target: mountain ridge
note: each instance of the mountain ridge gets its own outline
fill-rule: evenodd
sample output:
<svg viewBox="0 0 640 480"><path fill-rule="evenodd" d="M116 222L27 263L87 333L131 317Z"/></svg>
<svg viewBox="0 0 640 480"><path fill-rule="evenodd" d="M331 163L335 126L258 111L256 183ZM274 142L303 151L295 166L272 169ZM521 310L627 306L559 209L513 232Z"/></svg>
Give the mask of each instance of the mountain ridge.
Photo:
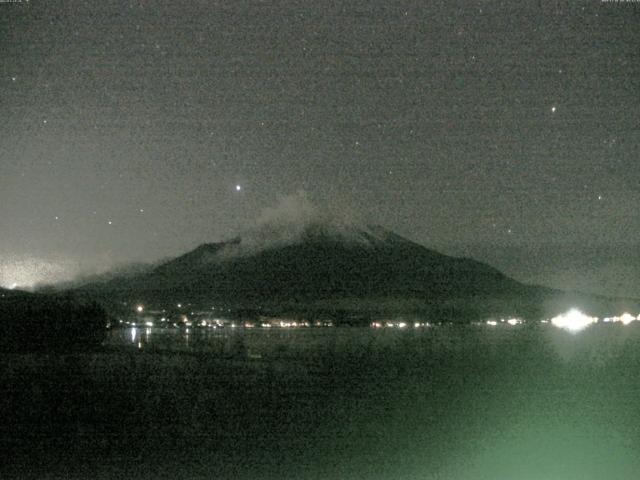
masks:
<svg viewBox="0 0 640 480"><path fill-rule="evenodd" d="M494 268L472 259L451 257L429 249L380 226L357 227L352 225L338 225L311 223L295 231L287 225L252 234L248 239L237 237L229 241L203 244L140 275L86 285L77 290L83 294L100 297L105 301L141 301L168 304L177 303L209 304L217 302L238 305L306 305L348 299L371 303L394 299L438 303L453 298L465 298L481 296L517 296L532 288L511 279ZM288 237L282 231L295 233Z"/></svg>
<svg viewBox="0 0 640 480"><path fill-rule="evenodd" d="M592 295L571 294L545 287L524 284L513 279L491 266L469 258L448 256L414 242L380 226L357 227L353 225L312 222L302 227L295 225L269 225L248 235L217 243L205 243L144 273L81 286L75 292L105 304L132 305L138 302L170 310L178 304L189 304L195 309L222 305L253 312L316 312L359 311L412 312L431 317L468 320L496 316L517 316L537 318L577 305L591 306L595 313L619 311L618 302Z"/></svg>

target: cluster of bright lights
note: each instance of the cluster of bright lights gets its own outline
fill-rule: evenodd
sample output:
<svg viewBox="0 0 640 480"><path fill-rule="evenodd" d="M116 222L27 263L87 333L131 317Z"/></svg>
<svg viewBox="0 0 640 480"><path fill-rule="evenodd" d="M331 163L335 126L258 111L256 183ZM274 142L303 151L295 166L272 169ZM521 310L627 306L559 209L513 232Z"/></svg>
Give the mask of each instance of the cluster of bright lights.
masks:
<svg viewBox="0 0 640 480"><path fill-rule="evenodd" d="M192 321L188 316L183 314L173 323L173 327L192 327L224 328L225 326L251 328L258 327L267 329L275 327L280 328L319 327L333 327L333 322L326 320L318 320L311 322L304 320L297 320L268 317L261 317L258 322L244 321L238 324L219 318L202 318ZM553 318L539 321L543 324L550 323L556 327L571 332L578 332L598 322L609 323L620 323L626 326L635 321L640 321L640 315L635 316L626 312L618 316L606 317L602 319L584 314L579 310L575 308ZM432 326L427 322L397 320L399 321L374 321L370 323L370 327L375 329L390 328L404 329L411 328L417 329ZM485 324L492 327L502 325L516 326L525 323L521 318L511 317L512 318L491 319L481 322L474 322L475 326ZM125 324L132 327L141 326L152 327L156 324L151 316L130 318L128 321L119 320L120 324ZM137 304L134 308L137 313L141 314L145 312L145 305ZM164 316L158 321L162 324L169 325L170 319ZM182 303L177 306L182 307Z"/></svg>
<svg viewBox="0 0 640 480"><path fill-rule="evenodd" d="M385 322L379 321L375 321L370 324L371 328L377 328L375 329L384 328L397 328L404 329L410 326L410 324L404 321L393 322L391 321ZM428 327L431 325L427 322L414 322L412 327L417 329L420 328Z"/></svg>
<svg viewBox="0 0 640 480"><path fill-rule="evenodd" d="M223 328L225 324L223 320L219 318L203 318L195 325L204 328L213 328L211 329Z"/></svg>
<svg viewBox="0 0 640 480"><path fill-rule="evenodd" d="M307 328L312 326L327 326L326 322L317 321L312 324L310 321L304 320L281 319L265 317L261 319L259 326L263 328Z"/></svg>
<svg viewBox="0 0 640 480"><path fill-rule="evenodd" d="M263 321L257 324L254 322L242 322L239 326L246 328L253 328L257 327L264 328L303 328L310 327L311 323L305 320L281 320L275 321ZM320 323L316 322L314 326L322 327L327 326L331 326L334 324ZM236 324L232 322L231 327L235 329Z"/></svg>
<svg viewBox="0 0 640 480"><path fill-rule="evenodd" d="M640 321L640 314L636 317L626 312L619 316L609 317L603 318L603 322L609 323L607 322L619 322L623 324L623 325L627 325L634 321Z"/></svg>
<svg viewBox="0 0 640 480"><path fill-rule="evenodd" d="M278 322L277 321L276 325L282 328L289 328L304 327L309 326L308 322L302 322L304 321L299 322L294 320L282 320ZM273 326L273 323L269 324Z"/></svg>
<svg viewBox="0 0 640 480"><path fill-rule="evenodd" d="M272 318L264 318L258 321L243 321L238 323L229 321L222 318L194 318L184 314L174 321L164 316L157 320L157 325L163 327L172 326L176 328L192 327L216 329L228 327L235 328L239 327L246 328L262 328L266 329L277 328L287 329L292 328L329 327L334 327L333 321L325 320L317 320L313 322L306 320L299 320ZM130 327L144 326L151 327L157 326L152 316L139 317L139 316L135 319L124 320L120 318L119 323ZM139 305L134 308L137 313L141 313L145 310Z"/></svg>
<svg viewBox="0 0 640 480"><path fill-rule="evenodd" d="M246 328L252 328L259 326L266 329L275 328L284 328L282 329L296 328L323 327L332 327L334 322L318 320L312 323L306 320L271 319L264 319L258 324L251 322L244 322L240 325ZM233 329L237 326L234 322L230 325Z"/></svg>
<svg viewBox="0 0 640 480"><path fill-rule="evenodd" d="M550 320L553 325L559 328L572 332L578 332L597 322L599 318L595 317L589 316L576 309L572 309L565 313L555 317Z"/></svg>
<svg viewBox="0 0 640 480"><path fill-rule="evenodd" d="M523 319L513 317L511 318L506 318L508 319L503 318L498 321L499 320L488 320L484 323L489 326L496 326L499 324L503 324L505 323L511 326L515 326L524 323Z"/></svg>
<svg viewBox="0 0 640 480"><path fill-rule="evenodd" d="M550 321L553 325L571 332L578 332L600 321L599 317L594 317L587 315L576 309L573 309L565 313L552 318ZM640 315L634 316L626 312L619 316L607 317L602 319L602 323L621 323L624 325L628 325L635 321L640 321ZM547 323L547 321L542 322Z"/></svg>

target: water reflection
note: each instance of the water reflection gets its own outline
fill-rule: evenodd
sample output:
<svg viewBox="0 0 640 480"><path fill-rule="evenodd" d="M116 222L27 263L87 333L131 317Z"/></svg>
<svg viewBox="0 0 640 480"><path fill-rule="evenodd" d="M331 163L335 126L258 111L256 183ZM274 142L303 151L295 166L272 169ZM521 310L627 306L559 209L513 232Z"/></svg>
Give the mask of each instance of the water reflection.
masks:
<svg viewBox="0 0 640 480"><path fill-rule="evenodd" d="M204 351L218 351L234 336L242 337L247 334L244 329L184 328L170 328L148 327L142 328L134 326L112 330L106 342L107 346L123 348L134 348L142 350L167 351L195 350Z"/></svg>
<svg viewBox="0 0 640 480"><path fill-rule="evenodd" d="M627 315L601 320L573 311L546 322L535 322L531 325L519 319L492 320L463 327L445 324L433 325L428 323L396 325L392 328L381 322L373 322L370 328L344 327L322 328L282 328L239 325L222 328L204 327L171 328L134 326L112 330L106 344L111 347L154 352L201 352L223 357L246 358L304 358L331 350L353 348L365 351L373 346L377 348L391 348L417 337L425 345L435 346L461 343L470 335L476 335L484 341L495 342L505 338L515 338L519 333L526 336L527 332L543 334L544 342L564 360L586 355L583 350L598 358L608 358L610 354L604 350L613 344L617 345L626 337L640 332L634 325L640 325L633 316Z"/></svg>
<svg viewBox="0 0 640 480"><path fill-rule="evenodd" d="M209 328L131 328L114 333L114 343L136 350L205 351L247 361L212 364L242 374L224 377L233 393L247 388L242 407L228 408L243 421L245 412L263 412L245 423L268 439L276 425L289 445L301 441L299 431L309 432L304 448L290 454L273 441L273 465L283 465L275 478L287 478L287 467L303 466L320 471L316 478L481 479L597 479L612 471L611 478L634 478L640 463L635 441L639 414L634 407L637 389L636 371L639 365L640 323L597 323L578 334L547 324L515 326L506 318L495 325L443 326L424 328L374 326L370 328ZM160 390L173 402L175 395L185 403L184 415L208 410L212 404L225 405L220 385L213 380L193 382L193 378L201 378L203 365L209 365L196 356L141 356L133 364L153 368L150 386L173 382L180 387ZM224 419L207 424L194 414L194 431L218 431ZM276 411L288 422L266 423ZM260 470L245 478L268 478ZM205 444L205 454L221 447ZM251 455L260 455L266 447L260 445ZM315 418L318 423L309 428L308 418Z"/></svg>

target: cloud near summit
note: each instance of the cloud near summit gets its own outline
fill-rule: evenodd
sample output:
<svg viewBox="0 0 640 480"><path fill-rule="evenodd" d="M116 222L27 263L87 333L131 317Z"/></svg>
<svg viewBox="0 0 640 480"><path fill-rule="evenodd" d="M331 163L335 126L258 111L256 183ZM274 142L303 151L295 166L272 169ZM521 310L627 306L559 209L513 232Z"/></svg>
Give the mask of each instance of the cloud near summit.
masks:
<svg viewBox="0 0 640 480"><path fill-rule="evenodd" d="M256 221L256 227L259 228L267 226L288 226L296 225L305 226L320 221L328 221L330 216L326 211L323 215L320 211L311 201L306 191L300 190L295 193L278 197L277 204L273 207L267 207L261 212Z"/></svg>
<svg viewBox="0 0 640 480"><path fill-rule="evenodd" d="M274 206L264 208L259 214L251 227L238 235L241 239L241 244L230 245L221 252L223 256L248 255L264 249L297 243L308 228L313 225L324 225L340 231L346 226L355 224L354 216L345 210L339 212L332 209L318 207L310 198L307 192L303 189L291 194L278 196L277 201Z"/></svg>

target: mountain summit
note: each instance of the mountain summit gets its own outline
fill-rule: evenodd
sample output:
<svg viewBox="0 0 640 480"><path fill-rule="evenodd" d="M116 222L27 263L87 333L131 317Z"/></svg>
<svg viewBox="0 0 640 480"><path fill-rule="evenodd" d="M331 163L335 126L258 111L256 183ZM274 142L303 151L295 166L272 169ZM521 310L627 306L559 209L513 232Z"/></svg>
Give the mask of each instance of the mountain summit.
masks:
<svg viewBox="0 0 640 480"><path fill-rule="evenodd" d="M193 293L232 300L255 299L275 299L281 301L305 301L339 297L354 297L358 298L406 296L419 298L500 293L511 292L522 286L494 269L477 261L450 257L437 253L378 226L360 228L350 225L312 223L304 227L293 238L271 230L261 235L252 234L247 241L240 238L227 242L204 245L157 268L144 279L161 291L176 288Z"/></svg>

